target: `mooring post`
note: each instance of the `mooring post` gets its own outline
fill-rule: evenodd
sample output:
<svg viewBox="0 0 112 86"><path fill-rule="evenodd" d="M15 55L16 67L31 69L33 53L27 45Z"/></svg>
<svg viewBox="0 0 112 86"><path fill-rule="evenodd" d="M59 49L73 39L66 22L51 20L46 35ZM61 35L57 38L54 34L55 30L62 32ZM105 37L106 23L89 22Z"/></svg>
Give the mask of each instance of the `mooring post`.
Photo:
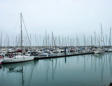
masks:
<svg viewBox="0 0 112 86"><path fill-rule="evenodd" d="M64 49L65 56L66 58L66 46Z"/></svg>
<svg viewBox="0 0 112 86"><path fill-rule="evenodd" d="M108 85L111 86L112 86L112 82Z"/></svg>
<svg viewBox="0 0 112 86"><path fill-rule="evenodd" d="M65 58L65 64L66 62L66 49L67 47L64 48Z"/></svg>

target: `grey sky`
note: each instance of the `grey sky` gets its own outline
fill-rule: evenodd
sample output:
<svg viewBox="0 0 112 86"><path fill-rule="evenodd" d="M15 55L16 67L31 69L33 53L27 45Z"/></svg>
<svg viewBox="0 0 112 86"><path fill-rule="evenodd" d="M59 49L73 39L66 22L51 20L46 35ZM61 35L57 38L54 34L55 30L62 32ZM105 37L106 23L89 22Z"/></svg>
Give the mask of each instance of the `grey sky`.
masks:
<svg viewBox="0 0 112 86"><path fill-rule="evenodd" d="M73 34L78 33L90 34L96 31L96 32L100 30L100 25L102 22L103 28L106 32L112 24L112 10L111 12L112 6L112 0L0 0L0 32L9 33L12 35L13 35L12 33L17 33L18 34L20 29L19 28L19 13L22 12L29 31L31 33L32 33L44 34L46 29L48 33L53 31L56 34Z"/></svg>

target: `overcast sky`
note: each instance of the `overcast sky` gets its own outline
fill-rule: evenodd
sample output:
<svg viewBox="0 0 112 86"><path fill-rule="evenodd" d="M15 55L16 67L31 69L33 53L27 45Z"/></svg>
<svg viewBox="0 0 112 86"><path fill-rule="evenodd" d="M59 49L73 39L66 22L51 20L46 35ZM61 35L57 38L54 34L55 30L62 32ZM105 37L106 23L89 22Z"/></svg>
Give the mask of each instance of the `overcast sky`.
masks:
<svg viewBox="0 0 112 86"><path fill-rule="evenodd" d="M12 36L13 34L12 33L18 34L20 30L19 17L19 13L22 12L26 24L29 32L33 34L33 33L44 34L46 30L48 32L53 32L56 34L74 34L78 33L91 34L96 31L96 32L100 30L100 26L102 23L104 31L110 30L109 29L109 27L112 26L112 0L0 0L0 32L7 33L11 33Z"/></svg>

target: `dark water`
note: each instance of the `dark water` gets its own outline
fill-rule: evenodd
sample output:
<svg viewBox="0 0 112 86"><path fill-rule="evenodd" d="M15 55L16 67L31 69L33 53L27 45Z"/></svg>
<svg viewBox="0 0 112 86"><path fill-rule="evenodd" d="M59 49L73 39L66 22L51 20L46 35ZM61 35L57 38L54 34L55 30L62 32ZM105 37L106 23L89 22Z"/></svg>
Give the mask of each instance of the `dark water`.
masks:
<svg viewBox="0 0 112 86"><path fill-rule="evenodd" d="M91 55L79 56L67 57L66 59L64 58L51 59L45 60L33 61L25 63L19 64L4 65L0 70L0 86L108 86L111 81L112 83L112 55L111 53L107 53L103 55Z"/></svg>

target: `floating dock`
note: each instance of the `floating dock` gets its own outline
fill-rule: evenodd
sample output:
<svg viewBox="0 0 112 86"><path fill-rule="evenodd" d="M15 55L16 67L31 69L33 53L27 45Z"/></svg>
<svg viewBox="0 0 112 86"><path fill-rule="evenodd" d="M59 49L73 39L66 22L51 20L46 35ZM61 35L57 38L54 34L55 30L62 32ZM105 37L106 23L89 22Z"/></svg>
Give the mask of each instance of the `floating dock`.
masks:
<svg viewBox="0 0 112 86"><path fill-rule="evenodd" d="M57 58L65 57L76 56L82 55L95 54L92 52L88 52L86 53L78 53L70 54L62 55L50 56L36 56L35 55L34 60L44 59Z"/></svg>

